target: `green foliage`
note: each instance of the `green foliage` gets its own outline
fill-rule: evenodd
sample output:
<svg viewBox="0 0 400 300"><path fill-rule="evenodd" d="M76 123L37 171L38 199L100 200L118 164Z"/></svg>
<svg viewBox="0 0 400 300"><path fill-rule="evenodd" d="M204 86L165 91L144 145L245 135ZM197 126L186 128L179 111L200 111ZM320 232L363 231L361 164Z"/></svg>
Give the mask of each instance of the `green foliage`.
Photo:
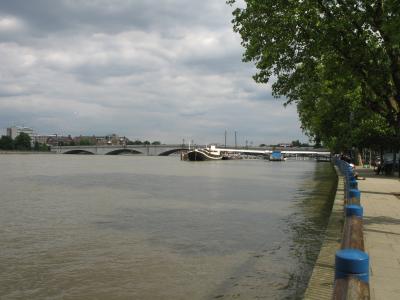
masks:
<svg viewBox="0 0 400 300"><path fill-rule="evenodd" d="M307 143L302 143L298 140L295 140L291 142L292 147L309 147L311 146Z"/></svg>
<svg viewBox="0 0 400 300"><path fill-rule="evenodd" d="M234 10L234 28L242 37L242 44L245 48L244 61L253 61L259 71L254 77L256 82L265 83L272 77L277 78L272 90L276 97L283 95L287 97L287 103L296 103L303 130L317 143L321 141L332 149L340 150L362 145L375 146L386 141L396 133L400 134L400 30L400 6L396 0L380 1L329 0L313 1L301 1L245 0L247 8ZM229 0L229 4L233 5L237 1Z"/></svg>
<svg viewBox="0 0 400 300"><path fill-rule="evenodd" d="M161 142L159 141L154 141L151 143L147 140L143 142L139 140L134 140L136 141L129 141L125 144L130 145L161 145Z"/></svg>
<svg viewBox="0 0 400 300"><path fill-rule="evenodd" d="M301 147L302 144L301 143L299 140L294 140L296 141L292 141L291 144L293 147Z"/></svg>
<svg viewBox="0 0 400 300"><path fill-rule="evenodd" d="M16 151L17 150L26 151L31 150L31 139L29 135L23 132L21 132L15 139L14 143Z"/></svg>
<svg viewBox="0 0 400 300"><path fill-rule="evenodd" d="M94 145L94 143L88 138L80 138L79 143L79 145L84 146L90 145Z"/></svg>
<svg viewBox="0 0 400 300"><path fill-rule="evenodd" d="M142 145L143 143L143 142L139 140L134 140L136 141L129 141L128 140L127 145Z"/></svg>
<svg viewBox="0 0 400 300"><path fill-rule="evenodd" d="M40 143L36 141L35 141L33 150L36 151L45 152L50 151L50 147L45 144Z"/></svg>
<svg viewBox="0 0 400 300"><path fill-rule="evenodd" d="M336 152L348 150L354 147L371 147L373 148L382 143L382 136L389 136L395 134L383 116L369 109L364 105L366 96L362 89L350 74L343 73L341 77L332 77L328 69L322 66L307 80L293 91L301 101L297 101L297 107L303 130L310 136L321 141L328 147Z"/></svg>
<svg viewBox="0 0 400 300"><path fill-rule="evenodd" d="M14 141L10 138L12 137L6 136L2 136L0 139L0 149L5 150L13 150L14 148Z"/></svg>

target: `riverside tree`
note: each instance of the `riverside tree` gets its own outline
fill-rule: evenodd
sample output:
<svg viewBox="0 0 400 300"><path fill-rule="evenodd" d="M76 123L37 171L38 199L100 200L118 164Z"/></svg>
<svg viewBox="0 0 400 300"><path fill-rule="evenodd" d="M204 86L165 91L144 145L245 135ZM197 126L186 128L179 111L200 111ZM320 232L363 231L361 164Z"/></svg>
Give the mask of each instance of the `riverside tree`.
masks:
<svg viewBox="0 0 400 300"><path fill-rule="evenodd" d="M349 73L344 72L339 76L332 76L332 72L322 64L317 69L287 94L292 98L301 100L297 102L297 108L304 132L311 137L316 137L332 150L338 152L356 147L360 148L365 147L378 149L382 146L388 145L387 141L390 136L393 140L394 129L390 127L382 115L369 109L364 105L366 96L359 82Z"/></svg>
<svg viewBox="0 0 400 300"><path fill-rule="evenodd" d="M5 150L13 150L14 148L14 142L11 137L7 136L2 136L0 139L0 149Z"/></svg>
<svg viewBox="0 0 400 300"><path fill-rule="evenodd" d="M15 149L18 150L26 151L31 149L31 139L29 135L23 132L21 132L15 139L14 141Z"/></svg>
<svg viewBox="0 0 400 300"><path fill-rule="evenodd" d="M333 125L352 126L359 120L354 120L354 110L359 108L371 115L380 126L382 122L395 131L397 139L400 135L400 30L400 6L397 0L376 1L338 0L294 1L280 0L245 0L246 8L236 8L233 13L234 30L240 34L245 51L243 61L254 62L258 70L254 77L256 82L267 83L271 77L277 78L272 87L274 96L287 96L287 103L293 102L297 104L303 127L317 139L324 133L320 130ZM342 116L342 122L331 120L340 113L345 114L339 106L336 110L332 107L344 103L353 110ZM330 98L323 93L325 88L336 89L336 93L346 93L339 97ZM336 77L341 83L339 89L321 80L329 80ZM325 114L314 117L306 110L325 109ZM318 122L325 123L326 126L314 126ZM230 0L226 2L235 6L235 0ZM323 77L314 76L323 70ZM332 106L326 109L322 104ZM385 134L391 130L384 128ZM317 117L329 118L324 120ZM319 86L314 90L315 84Z"/></svg>

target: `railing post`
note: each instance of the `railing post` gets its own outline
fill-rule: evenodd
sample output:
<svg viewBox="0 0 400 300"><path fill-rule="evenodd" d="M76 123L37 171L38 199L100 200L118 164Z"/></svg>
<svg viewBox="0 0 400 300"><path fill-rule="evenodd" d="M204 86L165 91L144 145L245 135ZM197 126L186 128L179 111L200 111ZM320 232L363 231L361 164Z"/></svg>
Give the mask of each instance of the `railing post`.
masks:
<svg viewBox="0 0 400 300"><path fill-rule="evenodd" d="M369 258L368 254L363 251L356 249L343 249L337 251L335 257L335 279L346 278L354 276L360 280L369 283Z"/></svg>
<svg viewBox="0 0 400 300"><path fill-rule="evenodd" d="M361 192L357 189L349 189L349 198L356 198L359 202L361 197Z"/></svg>
<svg viewBox="0 0 400 300"><path fill-rule="evenodd" d="M345 206L345 210L347 218L348 217L355 216L363 218L363 207L359 205L353 204L349 204Z"/></svg>

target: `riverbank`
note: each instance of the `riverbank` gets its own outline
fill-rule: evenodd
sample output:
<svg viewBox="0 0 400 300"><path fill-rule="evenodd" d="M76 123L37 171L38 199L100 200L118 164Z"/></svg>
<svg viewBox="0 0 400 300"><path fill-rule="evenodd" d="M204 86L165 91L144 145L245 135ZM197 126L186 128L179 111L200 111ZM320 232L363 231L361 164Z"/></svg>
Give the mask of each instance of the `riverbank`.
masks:
<svg viewBox="0 0 400 300"><path fill-rule="evenodd" d="M335 167L338 178L337 188L330 218L327 227L324 241L323 241L319 255L316 262L303 299L317 300L328 299L332 298L334 283L334 275L335 253L340 247L344 217L343 213L344 197L344 177L341 175L339 170Z"/></svg>
<svg viewBox="0 0 400 300"><path fill-rule="evenodd" d="M365 248L370 257L370 289L371 299L399 299L400 291L399 283L400 279L400 181L398 177L389 177L375 174L371 169L360 168L356 170L366 180L358 180L358 186L361 192L361 204L364 209L364 236Z"/></svg>
<svg viewBox="0 0 400 300"><path fill-rule="evenodd" d="M35 151L4 151L0 150L0 155L3 154L56 154L56 152L46 151L47 152Z"/></svg>

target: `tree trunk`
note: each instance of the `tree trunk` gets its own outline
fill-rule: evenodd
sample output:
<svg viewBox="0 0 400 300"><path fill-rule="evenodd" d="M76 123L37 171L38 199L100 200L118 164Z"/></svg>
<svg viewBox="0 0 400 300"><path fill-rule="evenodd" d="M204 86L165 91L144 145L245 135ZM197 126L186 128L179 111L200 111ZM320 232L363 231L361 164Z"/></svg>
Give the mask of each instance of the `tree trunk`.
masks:
<svg viewBox="0 0 400 300"><path fill-rule="evenodd" d="M396 135L396 140L394 144L395 150L395 152L393 160L393 171L395 168L395 164L396 160L395 159L396 157L396 153L399 152L400 146L400 112L398 113L397 114L397 118ZM398 161L398 176L400 179L400 156L399 154Z"/></svg>

